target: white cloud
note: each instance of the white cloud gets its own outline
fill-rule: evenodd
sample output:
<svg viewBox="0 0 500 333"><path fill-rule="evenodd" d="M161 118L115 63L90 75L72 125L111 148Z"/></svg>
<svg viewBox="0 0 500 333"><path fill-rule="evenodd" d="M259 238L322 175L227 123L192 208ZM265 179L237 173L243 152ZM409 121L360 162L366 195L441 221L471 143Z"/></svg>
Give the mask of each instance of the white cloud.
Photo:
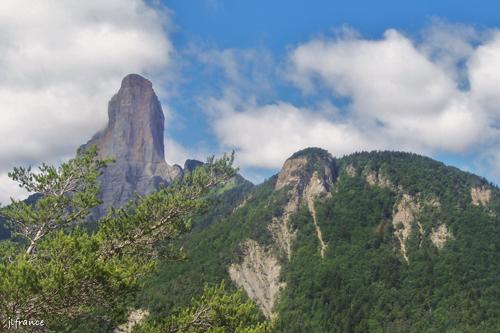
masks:
<svg viewBox="0 0 500 333"><path fill-rule="evenodd" d="M143 0L74 1L51 1L5 0L0 2L0 132L2 136L0 143L0 173L4 173L14 165L23 164L37 164L41 161L54 161L71 154L107 121L106 103L119 87L121 78L128 73L158 73L170 63L173 49L165 30L168 23L168 15L164 9L147 6ZM2 178L0 182L0 192L6 192L8 187Z"/></svg>
<svg viewBox="0 0 500 333"><path fill-rule="evenodd" d="M280 166L291 154L301 149L312 146L318 146L326 148L333 154L340 155L352 152L361 149L374 149L378 146L369 141L369 135L362 134L357 128L348 123L335 123L331 121L324 115L312 112L306 109L300 109L288 103L280 102L280 103L263 106L255 106L240 112L227 109L220 114L214 123L214 130L219 140L224 146L237 149L237 162L244 166L254 166L272 168ZM214 107L222 105L215 103Z"/></svg>
<svg viewBox="0 0 500 333"><path fill-rule="evenodd" d="M388 30L381 40L347 39L327 40L313 40L294 49L290 56L293 68L293 79L301 85L306 87L311 85L310 80L315 77L322 81L335 93L352 99L351 109L353 117L358 117L360 122L371 124L378 122L384 124L385 132L404 140L410 135L417 149L441 149L455 151L460 151L482 139L485 118L478 114L465 92L459 90L456 83L443 69L420 52L410 40L394 30ZM471 126L471 120L475 120L475 126Z"/></svg>
<svg viewBox="0 0 500 333"><path fill-rule="evenodd" d="M470 88L472 97L488 112L488 115L491 120L500 120L500 31L496 29L491 40L479 46L472 55L467 65L469 73Z"/></svg>
<svg viewBox="0 0 500 333"><path fill-rule="evenodd" d="M15 182L8 177L7 173L2 173L4 174L0 174L0 205L6 205L10 203L10 199L13 198L17 199L27 197L28 193L17 185L19 184Z"/></svg>
<svg viewBox="0 0 500 333"><path fill-rule="evenodd" d="M230 94L207 102L209 108L218 110L219 116L214 118L214 130L223 145L238 148L243 166L279 167L285 158L298 149L310 146L320 146L338 155L359 150L376 149L406 150L430 155L442 152L458 154L498 149L500 140L498 129L500 97L500 33L493 30L479 32L467 26L447 24L437 21L424 32L424 37L418 42L393 29L388 29L380 39L365 39L352 32L332 38L315 38L290 50L287 68L287 78L305 92L307 99L324 97L326 90L332 98L342 97L350 101L337 115L320 112L317 106L301 108L285 102L257 106L254 100L242 101Z"/></svg>

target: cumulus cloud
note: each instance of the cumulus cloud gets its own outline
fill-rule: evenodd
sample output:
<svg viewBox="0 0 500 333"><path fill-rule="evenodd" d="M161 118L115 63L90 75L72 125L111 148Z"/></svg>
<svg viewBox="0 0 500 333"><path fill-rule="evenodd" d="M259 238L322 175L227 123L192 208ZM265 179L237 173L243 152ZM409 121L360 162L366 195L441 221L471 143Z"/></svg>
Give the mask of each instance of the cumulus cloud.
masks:
<svg viewBox="0 0 500 333"><path fill-rule="evenodd" d="M479 46L471 56L467 64L469 73L470 89L471 96L475 99L488 114L489 119L498 121L500 118L500 31L495 31L492 35L491 40Z"/></svg>
<svg viewBox="0 0 500 333"><path fill-rule="evenodd" d="M405 150L432 155L440 152L460 154L472 151L497 150L500 145L498 128L500 99L500 34L497 30L478 31L466 26L436 22L424 32L424 37L417 41L393 29L388 29L380 39L364 39L357 34L351 33L330 38L315 38L291 49L288 56L287 79L309 96L317 97L325 91L334 99L342 98L350 101L340 109L340 115L325 114L315 106L300 108L285 102L263 105L253 103L239 104L225 98L209 103L221 116L214 119L214 131L223 144L237 148L240 152L242 162L252 166L279 167L286 156L298 149L309 146L322 146L337 155L358 150L377 149Z"/></svg>
<svg viewBox="0 0 500 333"><path fill-rule="evenodd" d="M5 182L5 174L12 166L22 164L37 164L41 161L56 161L73 153L75 149L105 124L107 102L119 86L121 78L129 72L145 73L160 73L171 61L172 46L165 30L169 21L166 10L151 7L141 0L79 1L75 0L63 1L50 0L46 1L5 0L0 2L0 132L2 136L0 143L0 202L4 202L9 195L9 186Z"/></svg>
<svg viewBox="0 0 500 333"><path fill-rule="evenodd" d="M4 204L10 203L10 199L15 197L15 199L27 197L29 194L23 189L19 187L17 183L13 182L8 176L7 174L0 174L0 184L2 192L0 194L0 203L6 203Z"/></svg>
<svg viewBox="0 0 500 333"><path fill-rule="evenodd" d="M292 64L292 79L298 84L306 89L310 87L312 78L317 78L326 84L335 93L353 99L350 108L353 116L368 124L383 124L382 132L404 140L411 139L415 144L415 149L425 150L442 149L456 152L461 151L482 140L489 133L485 115L480 112L468 92L458 89L457 83L444 69L420 52L411 40L394 30L388 30L380 40L349 39L327 40L313 40L296 48L290 55Z"/></svg>
<svg viewBox="0 0 500 333"><path fill-rule="evenodd" d="M237 162L245 166L255 166L273 168L279 166L293 153L300 149L312 146L320 146L326 148L331 152L338 155L345 154L358 149L374 147L369 141L368 136L364 135L355 127L348 123L335 123L331 121L323 114L318 114L306 109L300 109L289 103L279 102L280 103L261 106L255 106L240 112L227 110L219 114L214 126L215 131L221 143L226 146L238 149Z"/></svg>

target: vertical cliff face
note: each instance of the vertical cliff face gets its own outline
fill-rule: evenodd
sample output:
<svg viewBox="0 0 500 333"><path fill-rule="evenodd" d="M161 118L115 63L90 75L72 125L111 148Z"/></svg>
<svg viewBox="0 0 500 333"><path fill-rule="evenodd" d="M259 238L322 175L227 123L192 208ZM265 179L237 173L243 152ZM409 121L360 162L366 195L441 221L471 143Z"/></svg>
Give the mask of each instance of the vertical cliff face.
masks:
<svg viewBox="0 0 500 333"><path fill-rule="evenodd" d="M100 158L112 158L116 161L108 166L101 177L101 198L103 203L98 210L98 215L102 215L108 207L113 206L117 207L132 199L135 193L142 195L150 193L161 184L168 184L173 180L182 176L182 169L178 166L171 166L166 163L165 158L163 134L164 130L164 116L161 106L150 81L137 74L130 74L125 77L118 92L110 101L108 107L109 122L106 128L95 135L85 146L89 147L95 144L99 149Z"/></svg>

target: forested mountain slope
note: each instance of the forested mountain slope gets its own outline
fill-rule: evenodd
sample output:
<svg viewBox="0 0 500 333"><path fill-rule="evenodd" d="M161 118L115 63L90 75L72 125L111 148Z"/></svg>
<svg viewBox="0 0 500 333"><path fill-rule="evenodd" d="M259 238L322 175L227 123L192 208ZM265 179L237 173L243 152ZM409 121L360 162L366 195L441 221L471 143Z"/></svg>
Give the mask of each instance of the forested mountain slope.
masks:
<svg viewBox="0 0 500 333"><path fill-rule="evenodd" d="M242 289L256 302L267 317L276 319L276 332L500 332L500 255L500 191L484 179L419 155L396 152L358 153L334 160L326 150L310 148L295 154L286 161L281 172L258 186L236 183L216 193L206 214L194 222L194 230L179 242L190 260L166 263L149 282L138 303L151 310L150 320L168 314L173 308L187 304L192 296L199 295L205 283L216 284L223 280Z"/></svg>

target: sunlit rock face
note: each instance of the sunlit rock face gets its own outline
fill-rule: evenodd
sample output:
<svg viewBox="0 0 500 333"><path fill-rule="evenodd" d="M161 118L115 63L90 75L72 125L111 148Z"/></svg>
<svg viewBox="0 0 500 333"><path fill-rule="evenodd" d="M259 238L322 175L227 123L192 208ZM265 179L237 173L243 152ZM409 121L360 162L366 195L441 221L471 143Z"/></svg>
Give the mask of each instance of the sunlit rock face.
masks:
<svg viewBox="0 0 500 333"><path fill-rule="evenodd" d="M161 106L150 81L137 74L130 74L125 77L117 94L113 96L108 105L109 122L106 128L96 134L85 146L89 147L95 144L99 149L100 158L112 158L116 160L105 169L100 179L101 183L101 199L104 203L98 208L97 215L102 216L109 206L119 207L134 197L134 193L142 195L148 194L163 184L167 185L175 179L182 176L182 170L178 165L171 166L166 163L164 148L164 116Z"/></svg>
<svg viewBox="0 0 500 333"><path fill-rule="evenodd" d="M231 264L228 270L230 276L236 285L244 289L249 297L257 303L266 317L270 318L273 317L273 308L280 290L286 286L284 283L280 282L280 275L281 267L277 257L265 249L254 240L247 240L242 246L245 254L243 260L240 264Z"/></svg>
<svg viewBox="0 0 500 333"><path fill-rule="evenodd" d="M484 186L480 186L472 187L471 190L471 197L473 205L478 206L487 206L491 201L492 197L492 193L491 189L483 185Z"/></svg>
<svg viewBox="0 0 500 333"><path fill-rule="evenodd" d="M281 170L278 174L275 189L280 190L286 188L289 197L282 216L274 217L272 223L268 226L276 242L282 250L290 259L291 255L292 244L295 238L295 232L290 225L290 218L299 208L302 203L306 203L313 219L318 239L321 245L320 250L321 255L323 258L327 245L323 239L321 230L316 222L316 213L314 202L318 197L327 197L331 196L330 189L336 178L336 163L332 156L325 150L317 148L307 148L296 153L286 160Z"/></svg>

